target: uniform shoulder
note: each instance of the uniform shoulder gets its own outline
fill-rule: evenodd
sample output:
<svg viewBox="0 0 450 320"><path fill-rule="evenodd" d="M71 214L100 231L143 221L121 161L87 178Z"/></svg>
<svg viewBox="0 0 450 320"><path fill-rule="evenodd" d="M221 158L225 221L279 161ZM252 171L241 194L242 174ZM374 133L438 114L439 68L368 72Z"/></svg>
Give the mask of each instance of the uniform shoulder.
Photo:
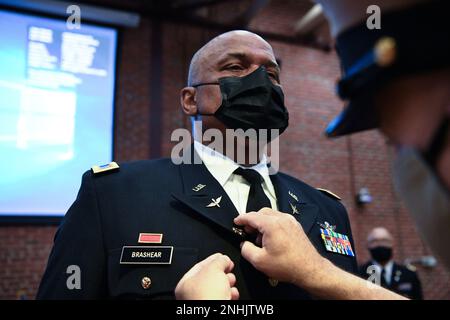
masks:
<svg viewBox="0 0 450 320"><path fill-rule="evenodd" d="M278 172L277 175L282 179L288 183L288 184L301 187L310 191L316 192L315 188L306 183L301 180L286 173L280 172Z"/></svg>
<svg viewBox="0 0 450 320"><path fill-rule="evenodd" d="M409 278L416 278L417 276L417 268L411 264L400 264L395 262L394 265L394 269L395 269L397 273L401 274L408 279Z"/></svg>
<svg viewBox="0 0 450 320"><path fill-rule="evenodd" d="M148 160L142 160L126 162L121 162L121 163L114 161L106 164L100 165L94 165L90 170L85 173L92 176L96 178L100 178L106 176L119 176L121 177L131 175L141 174L145 172L145 174L153 174L159 172L166 172L165 168L166 169L172 168L173 164L169 158L160 158L162 159Z"/></svg>
<svg viewBox="0 0 450 320"><path fill-rule="evenodd" d="M327 189L321 188L316 188L316 190L317 190L328 196L332 198L340 201L342 199L339 196Z"/></svg>
<svg viewBox="0 0 450 320"><path fill-rule="evenodd" d="M398 265L398 268L405 272L415 273L417 272L417 268L413 265L409 263L408 263L404 265Z"/></svg>
<svg viewBox="0 0 450 320"><path fill-rule="evenodd" d="M111 162L106 164L99 165L95 165L91 167L92 172L94 175L98 175L103 173L116 171L121 167L114 161Z"/></svg>
<svg viewBox="0 0 450 320"><path fill-rule="evenodd" d="M408 264L404 266L409 270L413 272L416 272L417 270L417 269L414 265L410 264Z"/></svg>

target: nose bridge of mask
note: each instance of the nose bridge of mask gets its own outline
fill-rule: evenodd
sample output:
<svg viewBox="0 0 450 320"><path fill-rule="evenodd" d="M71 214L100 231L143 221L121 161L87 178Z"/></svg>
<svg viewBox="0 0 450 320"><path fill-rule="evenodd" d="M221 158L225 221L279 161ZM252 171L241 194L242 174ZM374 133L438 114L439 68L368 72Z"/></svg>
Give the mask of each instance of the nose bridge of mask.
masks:
<svg viewBox="0 0 450 320"><path fill-rule="evenodd" d="M265 66L261 66L251 73L245 76L241 77L227 77L219 78L219 82L222 92L226 93L226 97L229 98L233 97L245 91L249 91L254 89L263 87L268 81L271 82L267 74Z"/></svg>
<svg viewBox="0 0 450 320"><path fill-rule="evenodd" d="M261 90L268 81L272 84L271 80L269 78L265 67L260 65L256 70L249 74L245 76L241 77L232 76L219 78L217 82L211 82L199 83L192 86L196 88L200 86L207 85L219 85L221 93L221 102L219 105L219 109L228 105L229 99L235 97L244 92L247 92L253 90ZM198 112L199 115L213 115L216 113L210 113ZM282 91L280 87L281 94L283 96Z"/></svg>

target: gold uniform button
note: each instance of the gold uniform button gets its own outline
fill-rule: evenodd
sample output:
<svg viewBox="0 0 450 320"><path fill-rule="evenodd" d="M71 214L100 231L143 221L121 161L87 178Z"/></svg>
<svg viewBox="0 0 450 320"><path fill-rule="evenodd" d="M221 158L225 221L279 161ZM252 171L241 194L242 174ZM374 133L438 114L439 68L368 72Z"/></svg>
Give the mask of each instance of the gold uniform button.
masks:
<svg viewBox="0 0 450 320"><path fill-rule="evenodd" d="M275 279L269 278L268 280L270 285L273 287L276 287L278 285L279 281Z"/></svg>
<svg viewBox="0 0 450 320"><path fill-rule="evenodd" d="M143 277L141 281L141 286L142 284L143 289L149 289L151 285L151 283L152 283L150 278L148 277Z"/></svg>

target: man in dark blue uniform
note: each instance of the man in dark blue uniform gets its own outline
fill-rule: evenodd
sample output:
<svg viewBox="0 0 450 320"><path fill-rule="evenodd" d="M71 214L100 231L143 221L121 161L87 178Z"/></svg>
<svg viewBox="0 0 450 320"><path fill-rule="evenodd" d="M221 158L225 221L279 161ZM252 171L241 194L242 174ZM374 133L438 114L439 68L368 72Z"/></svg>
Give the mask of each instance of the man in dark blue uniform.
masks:
<svg viewBox="0 0 450 320"><path fill-rule="evenodd" d="M310 295L295 285L266 276L241 257L240 244L246 236L244 230L233 224L233 219L239 215L266 207L276 209L296 219L320 254L342 269L353 273L357 272L353 241L347 213L337 196L323 189L318 190L284 173L269 174L268 160L261 149L251 150L248 141L234 149L224 148L222 153L212 149L197 139L195 143L184 150L196 164L187 163L175 164L173 159L152 160L95 167L83 175L81 187L76 200L67 213L56 235L53 249L37 295L39 299L147 298L173 297L176 284L190 268L217 252L229 257L234 264L235 285L242 299L268 298L275 299L309 299ZM201 120L203 130L216 129L224 133L226 129L272 129L282 133L288 125L288 116L279 80L279 70L271 47L266 41L251 32L235 31L218 36L200 49L192 60L187 87L180 92L183 111L194 119ZM231 153L243 146L247 155L242 162ZM257 151L257 164L249 162L247 153Z"/></svg>
<svg viewBox="0 0 450 320"><path fill-rule="evenodd" d="M381 286L411 299L422 300L422 293L421 284L414 266L410 265L405 266L397 263L392 259L393 251L393 240L391 235L387 229L380 227L372 229L368 236L368 246L372 259L360 267L360 276L370 281L374 280Z"/></svg>

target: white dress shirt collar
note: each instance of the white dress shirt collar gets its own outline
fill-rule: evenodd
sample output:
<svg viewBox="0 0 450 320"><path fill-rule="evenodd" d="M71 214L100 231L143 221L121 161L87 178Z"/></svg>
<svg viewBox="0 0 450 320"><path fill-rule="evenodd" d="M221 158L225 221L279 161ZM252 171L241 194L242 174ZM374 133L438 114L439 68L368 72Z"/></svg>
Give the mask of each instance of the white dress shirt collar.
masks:
<svg viewBox="0 0 450 320"><path fill-rule="evenodd" d="M258 172L263 178L267 189L274 198L276 198L275 191L270 179L269 171L267 165L267 158L265 154L259 163L251 167L245 167L241 166L228 157L197 141L194 141L194 147L200 158L207 168L208 170L219 183L223 187L235 170L239 167L246 169L252 169Z"/></svg>

